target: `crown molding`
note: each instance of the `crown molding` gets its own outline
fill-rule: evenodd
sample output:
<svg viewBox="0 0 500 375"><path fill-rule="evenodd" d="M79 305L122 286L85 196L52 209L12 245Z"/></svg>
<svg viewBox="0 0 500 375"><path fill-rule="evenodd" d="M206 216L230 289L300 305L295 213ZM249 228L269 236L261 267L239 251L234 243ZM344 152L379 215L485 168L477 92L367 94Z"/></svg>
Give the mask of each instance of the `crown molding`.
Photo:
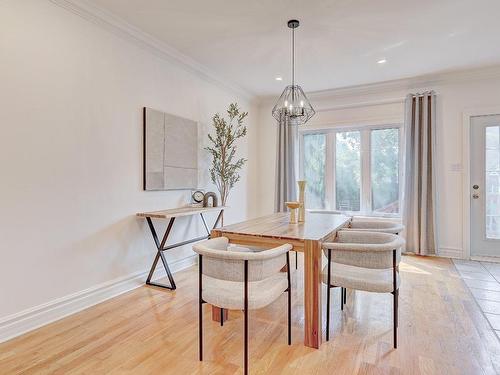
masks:
<svg viewBox="0 0 500 375"><path fill-rule="evenodd" d="M432 89L436 85L453 84L463 82L478 80L486 80L500 77L500 65L490 65L484 67L443 72L394 80L351 86L330 89L317 91L311 91L305 92L309 99L319 99L355 97L372 94L377 94L394 91L405 91L406 93L412 90ZM277 97L268 95L260 98L260 104L265 104L270 105Z"/></svg>
<svg viewBox="0 0 500 375"><path fill-rule="evenodd" d="M491 65L477 68L449 71L394 80L345 87L311 92L306 94L312 98L322 98L336 96L346 97L347 96L357 96L365 94L370 94L398 90L410 90L426 88L430 88L435 85L440 84L452 84L454 83L488 79L496 77L500 77L500 65Z"/></svg>
<svg viewBox="0 0 500 375"><path fill-rule="evenodd" d="M113 14L85 0L47 0L52 3L79 16L88 21L103 28L112 33L162 58L171 62L204 80L210 83L241 96L250 101L256 101L255 94L223 78L195 60L173 48L162 41L134 26Z"/></svg>

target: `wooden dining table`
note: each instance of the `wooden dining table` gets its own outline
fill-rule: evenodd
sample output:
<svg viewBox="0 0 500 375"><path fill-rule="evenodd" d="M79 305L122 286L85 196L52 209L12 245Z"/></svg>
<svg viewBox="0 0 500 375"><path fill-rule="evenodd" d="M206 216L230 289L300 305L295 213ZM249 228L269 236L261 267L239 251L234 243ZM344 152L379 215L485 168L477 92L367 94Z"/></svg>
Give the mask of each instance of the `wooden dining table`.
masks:
<svg viewBox="0 0 500 375"><path fill-rule="evenodd" d="M277 213L211 230L211 237L227 237L231 243L266 248L272 248L287 243L293 245L293 251L304 252L304 316L305 320L304 345L313 348L319 348L321 344L322 323L321 314L322 308L321 299L322 243L331 241L335 238L336 232L350 222L350 217L338 214L322 213L306 213L305 222L294 224L289 223L289 213ZM226 316L221 316L219 308L212 307L212 315L214 320L225 320Z"/></svg>

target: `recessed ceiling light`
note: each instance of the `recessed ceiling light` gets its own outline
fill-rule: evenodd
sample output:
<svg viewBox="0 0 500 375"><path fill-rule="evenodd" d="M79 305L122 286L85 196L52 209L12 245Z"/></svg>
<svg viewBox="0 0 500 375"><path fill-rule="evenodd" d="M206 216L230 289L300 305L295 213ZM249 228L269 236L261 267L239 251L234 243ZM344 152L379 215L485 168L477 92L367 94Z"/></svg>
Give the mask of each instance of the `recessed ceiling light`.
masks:
<svg viewBox="0 0 500 375"><path fill-rule="evenodd" d="M379 64L383 64L387 62L387 60L385 59L381 59L376 62Z"/></svg>
<svg viewBox="0 0 500 375"><path fill-rule="evenodd" d="M282 81L283 78L280 76L278 76L274 78L276 79L274 80L278 81Z"/></svg>

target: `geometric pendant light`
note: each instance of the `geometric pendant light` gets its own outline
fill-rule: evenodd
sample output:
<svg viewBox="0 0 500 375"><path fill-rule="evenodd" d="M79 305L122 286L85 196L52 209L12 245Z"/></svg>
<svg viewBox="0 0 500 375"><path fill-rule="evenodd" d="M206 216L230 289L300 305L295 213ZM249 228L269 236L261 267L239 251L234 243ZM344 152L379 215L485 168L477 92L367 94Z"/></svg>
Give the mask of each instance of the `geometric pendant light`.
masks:
<svg viewBox="0 0 500 375"><path fill-rule="evenodd" d="M299 20L290 20L287 24L292 32L292 60L291 85L286 86L286 87L273 108L272 114L275 119L279 121L285 116L289 119L288 123L291 125L301 125L307 122L315 113L315 111L300 86L295 84L295 42L294 31L299 25Z"/></svg>

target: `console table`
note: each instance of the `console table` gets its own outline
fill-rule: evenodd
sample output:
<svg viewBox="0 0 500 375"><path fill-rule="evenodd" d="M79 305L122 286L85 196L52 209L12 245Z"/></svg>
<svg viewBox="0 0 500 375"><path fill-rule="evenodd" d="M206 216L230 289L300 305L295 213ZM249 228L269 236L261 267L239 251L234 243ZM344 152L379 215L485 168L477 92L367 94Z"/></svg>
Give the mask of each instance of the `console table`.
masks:
<svg viewBox="0 0 500 375"><path fill-rule="evenodd" d="M222 216L225 207L205 207L188 206L184 207L150 212L139 213L135 214L139 217L145 218L147 222L157 249L157 252L145 284L173 290L177 288L165 256L164 251L179 247L194 242L210 238L210 231L203 213L215 211L219 213L212 229L216 228ZM186 216L193 216L199 214L207 233L206 235L190 239L170 245L165 246L166 243L176 218ZM151 281L152 277L157 265L159 259L161 259L170 283L170 285L167 285ZM160 243L151 219L169 219L168 225Z"/></svg>

